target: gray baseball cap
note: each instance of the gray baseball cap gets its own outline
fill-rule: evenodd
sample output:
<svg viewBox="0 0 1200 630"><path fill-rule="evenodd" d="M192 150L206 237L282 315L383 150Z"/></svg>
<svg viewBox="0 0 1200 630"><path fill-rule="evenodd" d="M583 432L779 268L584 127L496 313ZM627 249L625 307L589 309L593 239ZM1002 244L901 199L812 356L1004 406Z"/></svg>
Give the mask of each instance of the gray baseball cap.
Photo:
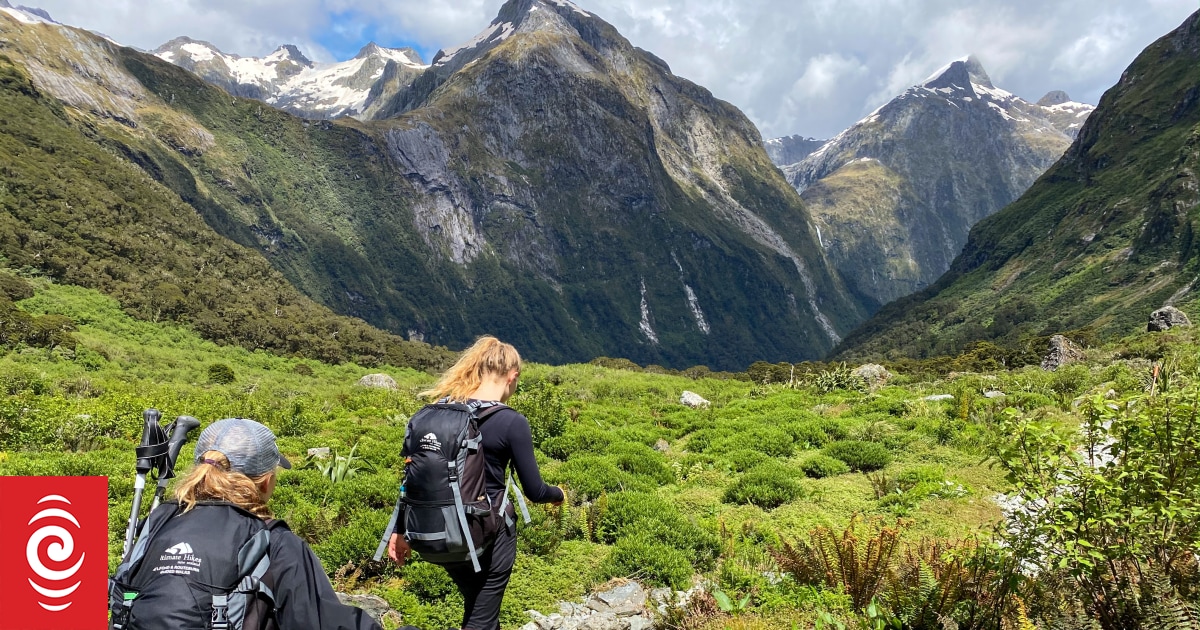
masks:
<svg viewBox="0 0 1200 630"><path fill-rule="evenodd" d="M230 418L216 421L202 431L195 448L195 462L199 463L207 451L219 451L229 460L231 469L251 477L259 476L274 470L277 465L288 470L293 466L279 451L275 441L275 436L269 428L253 420L244 418Z"/></svg>

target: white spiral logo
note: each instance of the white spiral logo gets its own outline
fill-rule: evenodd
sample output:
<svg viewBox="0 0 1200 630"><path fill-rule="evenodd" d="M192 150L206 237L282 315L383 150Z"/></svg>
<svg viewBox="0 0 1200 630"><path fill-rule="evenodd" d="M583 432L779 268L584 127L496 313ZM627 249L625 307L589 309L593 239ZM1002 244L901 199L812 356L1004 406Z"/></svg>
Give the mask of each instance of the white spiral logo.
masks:
<svg viewBox="0 0 1200 630"><path fill-rule="evenodd" d="M49 538L53 541L45 548L45 554L48 559L59 564L69 562L74 552L74 540L71 532L59 525L46 524L42 526L31 535L26 547L26 558L30 567L37 576L46 582L55 583L68 582L79 570L83 565L85 553L81 553L77 562L68 569L61 570L50 569L44 564L40 553L42 542ZM77 581L73 584L64 588L48 588L28 578L31 587L41 595L51 600L64 600L79 588L81 581ZM41 510L29 520L29 525L43 519L55 518L70 522L78 530L80 526L76 518L69 511L56 507ZM71 605L71 600L61 604L53 604L44 602L39 598L38 604L48 611L63 611ZM47 495L38 501L38 505L48 502L59 502L70 505L70 501L59 495ZM58 583L52 586L63 586Z"/></svg>

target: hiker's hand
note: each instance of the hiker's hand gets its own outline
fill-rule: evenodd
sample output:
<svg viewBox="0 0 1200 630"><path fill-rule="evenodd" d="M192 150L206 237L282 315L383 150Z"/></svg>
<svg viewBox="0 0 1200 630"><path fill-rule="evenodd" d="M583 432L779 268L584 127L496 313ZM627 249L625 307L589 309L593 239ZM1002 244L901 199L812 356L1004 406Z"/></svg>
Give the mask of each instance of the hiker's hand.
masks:
<svg viewBox="0 0 1200 630"><path fill-rule="evenodd" d="M397 534L392 534L388 546L388 555L398 566L403 566L411 554L411 549L405 539L401 536Z"/></svg>

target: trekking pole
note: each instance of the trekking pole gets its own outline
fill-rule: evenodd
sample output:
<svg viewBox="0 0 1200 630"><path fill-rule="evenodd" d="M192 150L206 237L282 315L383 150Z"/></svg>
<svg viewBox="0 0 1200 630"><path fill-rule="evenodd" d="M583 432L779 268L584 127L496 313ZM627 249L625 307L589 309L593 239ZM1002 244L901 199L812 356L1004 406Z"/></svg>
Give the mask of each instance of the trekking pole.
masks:
<svg viewBox="0 0 1200 630"><path fill-rule="evenodd" d="M137 457L134 499L123 548L122 557L126 556L133 544L141 509L142 496L144 491L147 474L158 466L161 458L167 451L167 445L165 435L158 422L162 415L157 409L146 409L143 414L144 422L140 444L136 450Z"/></svg>
<svg viewBox="0 0 1200 630"><path fill-rule="evenodd" d="M168 485L170 479L174 477L174 468L183 444L187 442L189 432L201 424L195 417L186 416L179 416L168 426L167 431L171 433L166 454L158 469L157 478L157 486L152 504L151 511L158 507Z"/></svg>

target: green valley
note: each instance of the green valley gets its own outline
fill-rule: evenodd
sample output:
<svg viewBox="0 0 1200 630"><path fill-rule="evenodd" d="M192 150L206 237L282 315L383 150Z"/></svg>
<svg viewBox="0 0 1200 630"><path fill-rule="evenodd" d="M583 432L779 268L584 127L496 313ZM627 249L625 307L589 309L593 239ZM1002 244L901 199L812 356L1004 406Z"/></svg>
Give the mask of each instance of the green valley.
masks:
<svg viewBox="0 0 1200 630"><path fill-rule="evenodd" d="M1052 452L1086 437L1078 427L1093 414L1108 413L1114 432L1143 416L1108 409L1160 409L1159 403L1180 404L1178 434L1160 436L1174 456L1197 457L1195 397L1200 393L1200 334L1177 329L1167 333L1145 333L1088 352L1086 362L1046 373L1035 367L1000 372L903 372L872 383L837 365L762 366L752 375L687 375L595 364L529 365L512 405L530 417L547 480L567 486L571 500L562 508L534 508L534 525L521 528L519 563L503 607L504 628L521 627L530 609L547 613L615 577L683 590L699 579L709 592L663 618L664 627L717 628L835 627L874 628L877 620L906 620L912 628L934 628L938 614L971 628L1009 627L1022 619L1059 620L1081 612L1088 603L1064 596L1073 572L1050 571L1034 581L1015 572L1021 551L995 544L1020 542L1002 526L1004 497L1036 497L1026 465L1011 449L1022 443ZM435 629L455 624L462 606L443 571L420 561L401 569L368 561L394 502L405 421L422 403L413 394L433 382L433 374L389 366L334 365L214 344L175 324L138 321L98 292L2 274L20 309L34 318L56 317L64 336L40 343L17 343L0 361L0 475L102 475L110 477L110 564L117 561L132 496L134 449L146 407L209 421L244 415L264 422L280 436L280 448L298 464L310 448L329 447L354 473L325 475L316 461L283 474L271 506L315 549L338 588L382 596L408 623ZM1169 550L1200 543L1196 522L1195 465L1172 485L1171 510L1180 510ZM817 551L827 544L848 554L834 571L878 570L879 582L862 584L827 573ZM381 370L397 380L396 390L357 386L360 376ZM1183 574L1165 573L1166 584L1185 597L1195 586ZM711 598L716 592L747 600L743 610L725 611ZM682 391L693 391L711 402L695 409L679 404ZM1035 552L1068 562L1075 556L1054 548ZM853 541L887 552L872 561ZM1078 472L1068 455L1053 465ZM1003 583L1014 589L1007 598L992 595ZM1139 499L1110 508L1136 511ZM1120 544L1104 553L1125 554Z"/></svg>

